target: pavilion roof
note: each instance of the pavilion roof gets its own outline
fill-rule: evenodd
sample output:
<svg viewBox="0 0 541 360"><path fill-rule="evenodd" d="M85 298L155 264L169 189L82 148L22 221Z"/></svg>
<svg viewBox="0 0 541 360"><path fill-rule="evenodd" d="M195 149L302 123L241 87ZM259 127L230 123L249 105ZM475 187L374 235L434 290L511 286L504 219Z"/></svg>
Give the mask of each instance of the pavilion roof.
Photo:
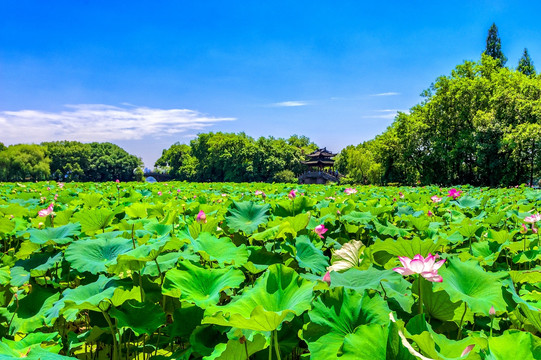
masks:
<svg viewBox="0 0 541 360"><path fill-rule="evenodd" d="M331 152L326 149L326 147L320 149L318 149L310 154L305 155L312 158L315 157L332 157L338 155L336 154Z"/></svg>

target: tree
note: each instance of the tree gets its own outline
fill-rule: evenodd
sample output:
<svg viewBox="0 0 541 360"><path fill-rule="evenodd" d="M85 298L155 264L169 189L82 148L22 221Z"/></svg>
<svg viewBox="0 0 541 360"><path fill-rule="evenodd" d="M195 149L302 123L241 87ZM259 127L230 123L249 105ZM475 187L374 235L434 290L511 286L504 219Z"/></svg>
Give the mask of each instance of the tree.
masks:
<svg viewBox="0 0 541 360"><path fill-rule="evenodd" d="M155 166L159 172L167 172L172 177L177 180L194 180L196 169L195 165L196 161L194 157L191 155L192 151L190 146L185 144L181 144L177 142L168 149L162 151L162 156L156 161Z"/></svg>
<svg viewBox="0 0 541 360"><path fill-rule="evenodd" d="M134 179L134 170L138 167L142 165L142 160L128 153L123 149L116 145L108 142L102 143L93 142L89 144L90 148L89 161L89 166L85 173L84 181L113 181L117 179L124 181L130 181Z"/></svg>
<svg viewBox="0 0 541 360"><path fill-rule="evenodd" d="M20 181L31 180L29 181L46 180L50 174L49 164L51 160L46 155L46 149L39 145L20 144L9 146L7 149L0 152L0 181Z"/></svg>
<svg viewBox="0 0 541 360"><path fill-rule="evenodd" d="M88 173L91 150L91 146L89 144L85 144L75 141L58 141L54 142L47 142L40 144L47 148L48 155L51 159L50 170L52 178L58 181L82 181L86 180L85 173Z"/></svg>
<svg viewBox="0 0 541 360"><path fill-rule="evenodd" d="M495 23L493 23L488 32L488 35L486 41L486 46L485 53L495 59L499 60L499 67L503 67L507 61L507 59L503 53L501 49L501 40L498 34L498 29Z"/></svg>
<svg viewBox="0 0 541 360"><path fill-rule="evenodd" d="M517 70L518 71L528 76L532 76L536 74L535 68L531 59L528 52L527 48L525 48L522 56L519 61L518 65Z"/></svg>

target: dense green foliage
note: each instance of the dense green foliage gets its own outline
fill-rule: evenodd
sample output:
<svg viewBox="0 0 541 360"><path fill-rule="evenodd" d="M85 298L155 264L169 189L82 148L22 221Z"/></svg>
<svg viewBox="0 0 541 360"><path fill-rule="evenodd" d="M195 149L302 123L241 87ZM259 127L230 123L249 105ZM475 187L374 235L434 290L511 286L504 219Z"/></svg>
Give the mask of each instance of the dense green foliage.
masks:
<svg viewBox="0 0 541 360"><path fill-rule="evenodd" d="M230 181L235 182L252 181L279 182L296 181L295 175L304 171L301 161L305 159L304 155L317 149L317 145L311 142L307 137L294 135L287 139L268 137L261 137L255 140L243 133L236 134L232 133L201 133L187 145L178 143L163 151L162 155L155 165L159 170L166 171L175 179L179 180L200 181Z"/></svg>
<svg viewBox="0 0 541 360"><path fill-rule="evenodd" d="M361 187L346 190L344 186L300 185L292 198L290 186L277 184L183 183L42 183L0 185L0 234L2 246L0 270L0 358L5 359L137 359L317 359L541 359L541 255L538 222L531 216L541 208L541 193L528 188L498 189L463 187L459 191L428 187ZM425 275L401 275L393 269L402 265L398 257L426 256L437 253L446 261L439 270L442 282L427 281ZM43 213L50 203L51 212Z"/></svg>
<svg viewBox="0 0 541 360"><path fill-rule="evenodd" d="M442 76L424 93L425 101L411 108L409 114L399 113L392 124L385 132L374 139L355 147L348 147L341 152L337 167L358 181L366 180L376 183L381 170L381 183L396 182L414 184L419 181L424 184L467 184L498 186L507 186L531 182L541 175L540 137L541 111L541 77L528 76L520 72L499 66L499 61L483 54L481 61L475 62L467 61L455 68L449 76ZM371 171L378 176L370 176Z"/></svg>
<svg viewBox="0 0 541 360"><path fill-rule="evenodd" d="M118 179L122 181L134 180L134 170L140 167L142 163L140 159L128 153L118 146L110 143L82 143L75 141L60 141L56 142L46 142L39 145L15 145L4 148L0 147L0 181L8 181L43 180L51 178L60 181L110 181Z"/></svg>

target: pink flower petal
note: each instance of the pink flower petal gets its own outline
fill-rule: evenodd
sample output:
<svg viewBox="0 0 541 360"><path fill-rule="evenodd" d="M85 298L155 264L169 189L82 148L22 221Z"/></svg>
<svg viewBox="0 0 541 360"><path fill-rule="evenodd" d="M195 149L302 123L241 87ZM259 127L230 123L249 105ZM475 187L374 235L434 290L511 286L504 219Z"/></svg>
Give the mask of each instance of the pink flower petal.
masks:
<svg viewBox="0 0 541 360"><path fill-rule="evenodd" d="M469 353L475 346L475 344L470 344L472 345L468 345L461 354L461 357L463 357L469 354Z"/></svg>
<svg viewBox="0 0 541 360"><path fill-rule="evenodd" d="M410 269L399 267L395 268L392 269L392 270L404 276L406 276L414 274Z"/></svg>
<svg viewBox="0 0 541 360"><path fill-rule="evenodd" d="M416 259L412 260L409 267L413 272L418 273L422 273L424 269L424 262L420 260Z"/></svg>

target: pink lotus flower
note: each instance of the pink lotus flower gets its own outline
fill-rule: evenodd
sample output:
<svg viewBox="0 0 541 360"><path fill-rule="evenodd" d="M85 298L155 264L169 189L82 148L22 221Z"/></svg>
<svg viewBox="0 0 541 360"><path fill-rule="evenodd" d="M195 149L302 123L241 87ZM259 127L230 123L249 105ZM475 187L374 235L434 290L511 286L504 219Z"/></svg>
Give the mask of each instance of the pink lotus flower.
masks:
<svg viewBox="0 0 541 360"><path fill-rule="evenodd" d="M430 210L428 210L427 215L428 216L430 217L434 215L433 214Z"/></svg>
<svg viewBox="0 0 541 360"><path fill-rule="evenodd" d="M264 194L264 192L260 190L256 190L255 193L256 197L257 196Z"/></svg>
<svg viewBox="0 0 541 360"><path fill-rule="evenodd" d="M470 344L472 345L469 345L465 348L461 354L461 357L463 357L469 354L471 351L475 346L475 344Z"/></svg>
<svg viewBox="0 0 541 360"><path fill-rule="evenodd" d="M290 199L294 199L296 197L297 191L296 189L293 189L289 192L288 196Z"/></svg>
<svg viewBox="0 0 541 360"><path fill-rule="evenodd" d="M162 192L160 191L159 190L157 194L159 195L157 196L160 196L162 195Z"/></svg>
<svg viewBox="0 0 541 360"><path fill-rule="evenodd" d="M177 189L177 193L180 193L182 191L179 189Z"/></svg>
<svg viewBox="0 0 541 360"><path fill-rule="evenodd" d="M451 189L450 189L447 196L450 197L452 197L454 201L455 200L462 194L462 191L454 188L453 188Z"/></svg>
<svg viewBox="0 0 541 360"><path fill-rule="evenodd" d="M429 254L426 258L419 254L415 255L413 259L406 257L399 257L400 262L402 263L403 267L392 268L393 270L404 276L415 274L419 274L429 281L434 282L442 282L442 277L437 274L438 269L445 263L446 259L436 262L436 259L439 258L439 255L433 255Z"/></svg>
<svg viewBox="0 0 541 360"><path fill-rule="evenodd" d="M324 227L324 224L320 224L314 228L314 232L321 238L323 239L323 234L329 230Z"/></svg>
<svg viewBox="0 0 541 360"><path fill-rule="evenodd" d="M207 223L206 215L204 211L202 210L201 209L196 218L196 221L199 223Z"/></svg>
<svg viewBox="0 0 541 360"><path fill-rule="evenodd" d="M534 214L525 218L524 219L525 222L532 223L532 224L541 220L541 214L537 213L535 214Z"/></svg>
<svg viewBox="0 0 541 360"><path fill-rule="evenodd" d="M402 200L404 198L404 194L401 192L399 192L399 196Z"/></svg>
<svg viewBox="0 0 541 360"><path fill-rule="evenodd" d="M521 224L522 228L520 231L521 234L524 234L528 232L528 227L527 229L526 224L522 223L524 224Z"/></svg>
<svg viewBox="0 0 541 360"><path fill-rule="evenodd" d="M490 311L489 309L489 314L491 317L495 316L496 312L494 306L491 306Z"/></svg>
<svg viewBox="0 0 541 360"><path fill-rule="evenodd" d="M116 183L120 183L120 180L118 179L115 180Z"/></svg>
<svg viewBox="0 0 541 360"><path fill-rule="evenodd" d="M437 203L441 201L443 199L441 198L436 195L435 195L431 197L431 199L433 203Z"/></svg>
<svg viewBox="0 0 541 360"><path fill-rule="evenodd" d="M323 278L323 282L324 280L330 287L331 282L330 273L331 272L327 271Z"/></svg>
<svg viewBox="0 0 541 360"><path fill-rule="evenodd" d="M58 183L59 188L62 189L63 188L65 184L63 183Z"/></svg>
<svg viewBox="0 0 541 360"><path fill-rule="evenodd" d="M357 193L357 189L353 188L346 188L344 191L345 194L348 195L354 194Z"/></svg>
<svg viewBox="0 0 541 360"><path fill-rule="evenodd" d="M46 217L53 213L54 203L52 203L45 209L41 209L43 210L38 211L38 216L41 217Z"/></svg>

